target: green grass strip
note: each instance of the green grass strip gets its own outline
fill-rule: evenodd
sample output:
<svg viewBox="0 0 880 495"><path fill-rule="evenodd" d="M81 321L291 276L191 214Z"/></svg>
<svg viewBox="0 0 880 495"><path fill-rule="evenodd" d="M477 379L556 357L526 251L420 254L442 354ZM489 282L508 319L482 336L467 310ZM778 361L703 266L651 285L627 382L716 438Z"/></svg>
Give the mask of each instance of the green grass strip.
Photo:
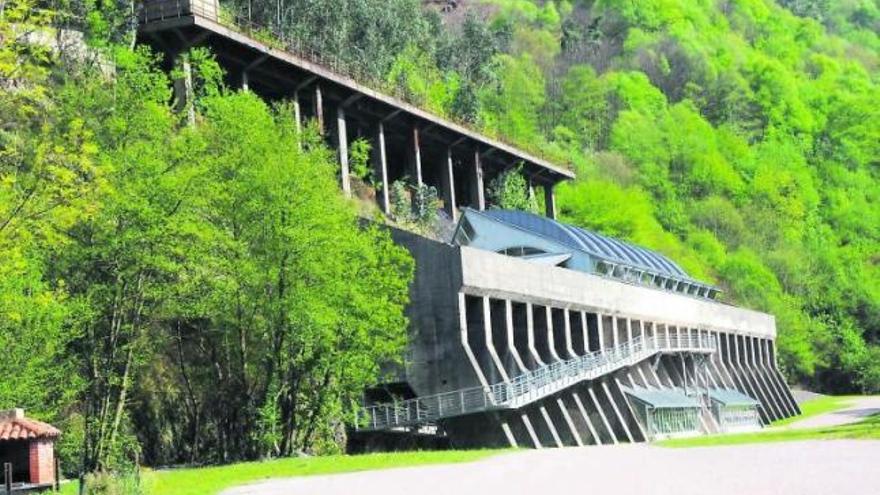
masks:
<svg viewBox="0 0 880 495"><path fill-rule="evenodd" d="M317 475L427 465L471 462L509 451L505 450L452 450L448 451L428 451L311 457L290 458L198 468L185 468L143 472L143 486L147 494L178 495L215 495L228 488L267 479ZM77 483L69 483L61 492L65 494L77 494Z"/></svg>
<svg viewBox="0 0 880 495"><path fill-rule="evenodd" d="M861 421L849 424L830 427L803 429L784 428L772 427L758 432L726 435L717 435L678 439L674 439L657 442L656 445L675 448L698 447L704 447L758 443L811 440L858 439L880 439L880 414L868 417Z"/></svg>
<svg viewBox="0 0 880 495"><path fill-rule="evenodd" d="M808 418L833 411L842 409L850 405L857 396L823 396L800 404L802 414L779 420L772 422L770 426L784 426Z"/></svg>

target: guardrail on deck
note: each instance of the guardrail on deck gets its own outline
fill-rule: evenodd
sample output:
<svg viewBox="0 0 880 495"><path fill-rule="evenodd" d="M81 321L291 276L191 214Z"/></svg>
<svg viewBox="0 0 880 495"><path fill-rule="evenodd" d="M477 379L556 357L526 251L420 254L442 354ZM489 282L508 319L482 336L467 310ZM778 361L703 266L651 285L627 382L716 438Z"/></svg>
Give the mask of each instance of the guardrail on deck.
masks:
<svg viewBox="0 0 880 495"><path fill-rule="evenodd" d="M657 353L680 352L715 352L717 348L716 340L706 335L662 338L639 336L614 348L592 352L564 361L558 361L519 375L509 382L498 383L487 387L474 387L392 403L374 405L365 408L365 417L359 417L354 428L361 431L379 430L423 424L445 418L493 410L519 408L582 381L594 379L643 360Z"/></svg>

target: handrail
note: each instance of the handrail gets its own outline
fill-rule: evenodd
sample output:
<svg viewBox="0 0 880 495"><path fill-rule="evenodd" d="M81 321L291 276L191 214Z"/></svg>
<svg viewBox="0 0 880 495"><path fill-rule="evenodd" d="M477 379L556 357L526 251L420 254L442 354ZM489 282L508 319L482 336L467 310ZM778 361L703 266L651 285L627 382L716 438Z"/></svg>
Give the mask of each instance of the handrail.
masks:
<svg viewBox="0 0 880 495"><path fill-rule="evenodd" d="M568 360L555 362L521 374L509 382L496 383L487 387L474 387L392 403L378 404L364 408L366 413L363 419L356 422L355 428L359 430L380 430L397 427L418 425L444 418L491 410L519 408L582 381L594 379L643 360L656 353L671 352L716 352L717 342L709 336L667 336L663 338L640 336L617 346L603 351L594 351Z"/></svg>

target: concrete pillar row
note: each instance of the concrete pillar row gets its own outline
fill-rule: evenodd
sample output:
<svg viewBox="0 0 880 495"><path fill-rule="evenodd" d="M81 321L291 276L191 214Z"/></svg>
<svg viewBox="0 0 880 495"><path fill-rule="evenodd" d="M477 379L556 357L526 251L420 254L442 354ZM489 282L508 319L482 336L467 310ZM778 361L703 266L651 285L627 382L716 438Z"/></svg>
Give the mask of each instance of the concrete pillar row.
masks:
<svg viewBox="0 0 880 495"><path fill-rule="evenodd" d="M757 357L757 350L756 339L751 336L745 336L746 341L750 366L765 394L768 399L777 419L781 419L787 416L786 412L782 406L776 390L768 379L765 371L760 364L760 360Z"/></svg>
<svg viewBox="0 0 880 495"><path fill-rule="evenodd" d="M791 394L790 390L785 382L781 379L781 375L775 367L775 363L771 354L771 349L772 343L770 339L762 339L761 344L763 357L762 359L772 381L776 384L785 403L790 416L799 414L800 411Z"/></svg>
<svg viewBox="0 0 880 495"><path fill-rule="evenodd" d="M614 383L622 399L621 407L625 418L625 423L628 427L628 432L631 428L633 432L631 438L635 441L647 441L648 437L646 434L644 427L638 419L631 402L624 391L619 380L615 376ZM627 374L631 382L632 378ZM630 427L635 424L635 428Z"/></svg>
<svg viewBox="0 0 880 495"><path fill-rule="evenodd" d="M775 397L780 411L783 417L791 417L794 413L789 403L785 392L780 385L772 370L767 367L765 356L765 339L755 337L753 344L756 353L755 360L759 369L767 382Z"/></svg>
<svg viewBox="0 0 880 495"><path fill-rule="evenodd" d="M763 424L769 424L772 419L765 402L760 394L755 389L748 377L747 372L743 367L738 335L732 333L730 336L733 344L734 356L734 368L737 372L746 388L748 395L761 403L759 410Z"/></svg>
<svg viewBox="0 0 880 495"><path fill-rule="evenodd" d="M796 414L801 414L801 410L790 389L787 384L785 378L780 371L778 365L778 360L776 352L776 345L775 341L769 340L767 342L769 359L770 357L771 368L775 375L778 379L792 407Z"/></svg>
<svg viewBox="0 0 880 495"><path fill-rule="evenodd" d="M741 365L745 373L747 379L752 385L755 390L758 394L758 398L763 405L769 421L773 421L780 418L773 403L767 394L758 377L755 369L751 366L749 357L750 351L748 347L748 337L740 334L738 338L741 349Z"/></svg>

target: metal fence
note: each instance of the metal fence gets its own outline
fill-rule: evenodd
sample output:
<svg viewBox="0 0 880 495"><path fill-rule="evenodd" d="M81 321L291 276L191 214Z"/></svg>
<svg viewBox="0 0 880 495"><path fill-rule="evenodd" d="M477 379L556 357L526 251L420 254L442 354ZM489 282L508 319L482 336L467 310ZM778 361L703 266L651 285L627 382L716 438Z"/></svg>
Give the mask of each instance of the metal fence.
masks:
<svg viewBox="0 0 880 495"><path fill-rule="evenodd" d="M379 430L421 424L439 419L496 409L507 409L518 408L559 391L578 382L597 378L640 361L656 353L673 351L690 352L715 352L716 340L706 335L682 336L658 339L640 336L613 348L588 353L566 361L559 361L519 375L509 382L498 383L487 387L474 387L397 402L365 407L355 426L358 430Z"/></svg>
<svg viewBox="0 0 880 495"><path fill-rule="evenodd" d="M423 108L424 102L398 86L383 79L336 55L320 52L300 38L294 37L279 29L258 24L244 15L221 8L216 0L146 0L142 3L137 20L142 24L185 17L198 16L248 36L273 48L281 50L328 70L356 85L360 85L375 91L386 94L414 106L427 113L436 113ZM453 115L434 115L477 133L486 134L486 130L476 128L473 123L459 118ZM527 152L548 161L557 161L539 148L525 148ZM500 135L494 135L490 138L516 148L523 148L522 144L514 142Z"/></svg>

